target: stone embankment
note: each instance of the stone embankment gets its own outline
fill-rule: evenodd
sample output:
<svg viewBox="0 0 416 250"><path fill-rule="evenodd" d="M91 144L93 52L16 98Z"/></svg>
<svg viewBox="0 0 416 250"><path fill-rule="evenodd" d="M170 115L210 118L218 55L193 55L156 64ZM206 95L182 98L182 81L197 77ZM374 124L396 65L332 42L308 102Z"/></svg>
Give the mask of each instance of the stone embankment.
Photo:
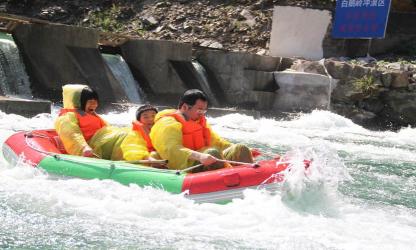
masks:
<svg viewBox="0 0 416 250"><path fill-rule="evenodd" d="M348 117L361 124L374 124L394 127L412 125L416 125L416 81L416 65L405 61L390 63L380 61L376 62L373 58L362 58L362 60L344 61L337 59L326 59L324 63L315 61L298 60L294 60L290 69L296 71L314 73L325 75L329 74L335 81L335 86L332 93L331 99L332 109L336 112Z"/></svg>

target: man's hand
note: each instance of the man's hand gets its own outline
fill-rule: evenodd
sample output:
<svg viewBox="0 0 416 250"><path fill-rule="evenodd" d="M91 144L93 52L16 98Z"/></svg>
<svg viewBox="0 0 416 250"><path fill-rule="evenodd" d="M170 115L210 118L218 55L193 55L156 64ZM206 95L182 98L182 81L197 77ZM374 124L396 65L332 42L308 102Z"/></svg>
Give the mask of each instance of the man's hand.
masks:
<svg viewBox="0 0 416 250"><path fill-rule="evenodd" d="M92 149L90 148L92 147L86 146L85 146L83 150L82 156L87 157L93 157L95 156Z"/></svg>
<svg viewBox="0 0 416 250"><path fill-rule="evenodd" d="M213 164L218 161L218 159L211 155L207 154L201 153L199 157L199 161L205 166L209 166L209 165Z"/></svg>
<svg viewBox="0 0 416 250"><path fill-rule="evenodd" d="M149 165L152 167L158 168L165 169L167 168L166 163L150 163ZM160 162L160 159L156 159L150 156L146 158L146 160L153 161L157 161L159 160Z"/></svg>
<svg viewBox="0 0 416 250"><path fill-rule="evenodd" d="M192 153L190 157L190 159L198 161L204 165L205 166L211 165L212 164L218 161L218 159L217 158L213 156L208 154L202 153L196 151L192 151Z"/></svg>

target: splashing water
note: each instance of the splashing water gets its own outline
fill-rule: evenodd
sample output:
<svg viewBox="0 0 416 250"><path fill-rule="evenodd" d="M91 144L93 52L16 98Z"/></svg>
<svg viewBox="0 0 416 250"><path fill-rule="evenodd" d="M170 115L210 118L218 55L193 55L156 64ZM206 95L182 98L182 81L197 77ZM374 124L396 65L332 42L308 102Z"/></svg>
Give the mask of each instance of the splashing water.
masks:
<svg viewBox="0 0 416 250"><path fill-rule="evenodd" d="M102 54L102 56L112 72L114 76L118 81L123 89L127 97L129 102L138 104L144 102L144 96L143 92L134 78L127 64L121 55Z"/></svg>
<svg viewBox="0 0 416 250"><path fill-rule="evenodd" d="M12 37L4 33L0 32L0 94L11 96L16 96L28 98L32 98L32 91L31 93L29 78L27 74L18 49Z"/></svg>
<svg viewBox="0 0 416 250"><path fill-rule="evenodd" d="M315 111L309 114L301 114L290 120L257 119L239 114L234 114L208 119L215 131L232 141L245 143L251 147L261 148L264 160L277 154L290 156L291 170L286 172L286 179L275 195L262 190L246 190L244 199L236 199L227 205L209 204L197 204L181 195L173 195L157 189L139 187L135 185L126 186L110 181L73 179L50 176L43 172L20 163L11 166L0 157L0 248L102 248L241 249L414 249L414 236L416 232L416 140L416 129L405 128L397 132L378 132L366 130L347 119L327 111ZM31 119L0 113L0 141L2 142L16 130L52 127L56 114L55 110L53 115L40 115ZM103 118L120 125L129 125L134 113L133 109L125 113L106 113ZM303 159L313 159L307 172L303 171Z"/></svg>

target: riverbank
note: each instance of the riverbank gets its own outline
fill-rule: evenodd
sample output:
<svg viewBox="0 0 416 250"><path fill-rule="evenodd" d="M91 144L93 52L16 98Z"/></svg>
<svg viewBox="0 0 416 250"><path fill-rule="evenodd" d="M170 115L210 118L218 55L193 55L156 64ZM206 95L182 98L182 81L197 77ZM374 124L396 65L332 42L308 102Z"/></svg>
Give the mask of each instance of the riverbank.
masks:
<svg viewBox="0 0 416 250"><path fill-rule="evenodd" d="M45 58L33 62L28 71L39 70L37 77L45 77L45 79L32 79L32 85L46 85L34 88L35 94L44 95L44 87L52 88L56 93L43 97L47 99L59 97L59 87L56 82L66 81L71 78L78 78L70 81L94 81L97 87L105 83L105 88L112 88L114 92L104 97L109 103L125 99L124 91L111 76L103 81L102 76L109 73L102 62L95 60L99 55L94 49L97 45L93 38L97 34L97 30L83 29L78 27L94 28L104 31L118 32L129 35L132 42L127 46L118 44L116 49L120 55L123 46L128 51L123 56L130 65L138 64L132 68L134 77L140 81L148 95L159 101L174 97L185 87L201 87L202 82L195 85L195 76L190 76L187 71L197 61L202 62L208 70L207 76L214 91L215 99L223 101L219 106L258 110L260 114L267 115L282 107L275 103L278 91L273 79L273 72L287 70L294 72L304 72L330 76L334 81L330 83L331 93L329 109L350 118L356 123L369 127L393 129L416 124L413 114L416 110L415 103L415 47L411 44L397 48L395 53L368 58L326 58L324 63L293 58L255 57L259 55L267 55L273 5L277 2L282 4L327 9L333 8L333 1L319 1L318 5L310 1L148 1L144 2L130 1L75 1L71 3L56 1L9 1L4 5L0 5L0 10L50 21L76 25L56 27L49 30L36 29L36 40L44 39L35 46L40 46L54 38L54 49L45 48L44 54L54 55L64 51L73 46L90 47L89 62L85 58L86 54L80 50L70 50L72 58L66 53L54 59L56 72L62 71L68 77L62 77L60 73L50 77L49 68L45 66L52 58ZM40 57L37 49L32 51L32 43L25 42L25 35L18 35L26 47L26 53L34 54L25 58ZM88 44L74 44L70 37L78 36L81 29L89 39ZM158 57L150 53L146 62L139 59L152 48L158 49ZM65 65L69 61L75 64L71 73L58 65ZM139 40L144 39L158 39L143 46ZM92 65L96 69L101 68L101 74L96 70L84 71ZM227 68L227 74L222 71L231 63L237 68ZM155 67L162 67L164 72L160 73L154 71ZM168 73L173 69L180 77ZM174 47L179 52L174 54L170 53ZM261 64L253 63L257 60L262 60ZM163 40L173 40L182 42L178 43ZM19 31L31 33L30 29ZM72 56L78 58L74 63ZM220 61L223 66L217 67ZM84 77L73 77L80 74ZM109 47L101 46L101 50Z"/></svg>

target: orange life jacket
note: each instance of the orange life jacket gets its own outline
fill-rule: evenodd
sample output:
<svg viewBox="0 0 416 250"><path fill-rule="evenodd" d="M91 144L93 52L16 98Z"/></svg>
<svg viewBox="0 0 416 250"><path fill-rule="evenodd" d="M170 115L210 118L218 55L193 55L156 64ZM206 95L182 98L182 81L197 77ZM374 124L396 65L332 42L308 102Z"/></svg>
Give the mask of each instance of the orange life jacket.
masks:
<svg viewBox="0 0 416 250"><path fill-rule="evenodd" d="M146 142L148 151L151 152L156 150L154 149L150 138L148 134L144 131L143 124L137 121L133 121L133 125L132 129L142 135L142 136Z"/></svg>
<svg viewBox="0 0 416 250"><path fill-rule="evenodd" d="M204 116L197 121L190 120L186 121L181 115L176 113L175 113L165 115L170 116L175 118L179 122L182 124L183 144L184 147L194 150L198 150L204 147L210 146L211 136L210 130L206 127L206 120Z"/></svg>
<svg viewBox="0 0 416 250"><path fill-rule="evenodd" d="M79 113L79 110L75 109L61 109L59 115L60 116L68 112L74 112L76 115L79 125L81 131L86 141L90 140L97 131L103 127L107 125L106 124L98 115L94 115L84 112Z"/></svg>

